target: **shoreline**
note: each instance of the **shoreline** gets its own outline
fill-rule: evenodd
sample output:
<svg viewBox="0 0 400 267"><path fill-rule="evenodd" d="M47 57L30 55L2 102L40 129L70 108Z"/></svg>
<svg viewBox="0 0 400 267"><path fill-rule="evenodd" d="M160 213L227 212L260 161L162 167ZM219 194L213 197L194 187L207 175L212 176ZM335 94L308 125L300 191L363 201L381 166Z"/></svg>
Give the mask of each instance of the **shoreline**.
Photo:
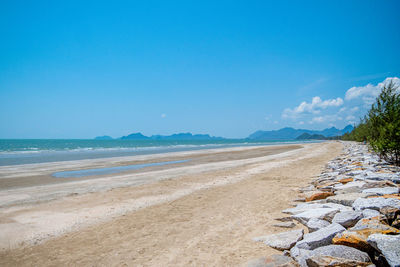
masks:
<svg viewBox="0 0 400 267"><path fill-rule="evenodd" d="M137 217L138 222L145 222L148 216L156 216L153 221L142 224L151 226L168 223L165 212L180 203L190 210L193 216L200 216L195 224L189 223L190 231L199 231L198 223L205 219L200 211L211 213L216 212L212 208L221 209L220 213L235 221L229 214L231 204L232 212L239 212L244 208L239 206L246 204L246 209L266 208L268 204L275 203L269 209L273 213L277 213L270 209L276 205L288 205L288 198L292 199L292 188L288 183L293 184L295 177L299 178L296 185L305 179L309 181L307 174L318 174L327 160L340 151L340 144L336 142L324 142L326 143L307 144L302 148L267 156L213 163L206 165L188 166L193 172L186 171L174 175L174 179L168 178L152 183L131 187L123 187L101 192L72 196L20 209L11 208L7 214L9 218L18 218L20 225L39 223L31 219L34 214L41 214L45 219L66 220L70 228L64 226L64 230L56 229L43 233L21 247L9 245L15 249L8 249L2 254L9 260L14 259L20 252L27 253L27 250L38 250L42 253L53 253L45 250L45 246L53 246L53 242L61 242L71 236L83 238L88 231L109 225L111 231L115 230L115 224L131 217ZM261 220L266 218L258 214L252 214L248 219L244 218L240 215L242 223L257 223L252 227L260 228ZM210 217L220 218L215 222L209 221L210 227L214 224L219 224L209 230L213 232L220 227L219 223L227 221L215 214ZM171 220L167 229L181 229L179 225ZM18 262L18 266L29 258L37 254L29 253ZM145 229L136 228L131 234L147 233ZM281 192L280 199L276 199L274 195L275 190L282 190L287 193ZM291 167L293 164L306 172L299 173ZM159 231L155 231L152 235L162 234L164 226L160 226ZM33 234L27 229L22 227L20 233ZM178 210L176 214L178 218L187 216ZM144 243L154 243L157 239L145 239ZM221 200L224 205L213 207ZM82 250L85 251L90 248L83 244ZM264 181L270 172L273 176ZM56 258L65 263L59 254ZM219 200L211 201L211 195ZM17 225L10 223L8 229ZM107 247L101 237L100 243ZM39 261L46 260L38 255ZM105 232L99 235L107 238ZM77 220L81 216L87 216L81 220ZM253 208L252 200L257 203ZM281 177L278 183L275 177ZM265 198L273 198L265 202ZM284 175L285 171L292 173ZM236 201L241 198L244 202ZM235 210L234 205L239 205ZM82 207L79 203L85 203ZM137 259L131 262L137 263ZM8 232L12 235L17 233ZM146 256L140 259L145 260ZM183 234L188 234L183 230Z"/></svg>

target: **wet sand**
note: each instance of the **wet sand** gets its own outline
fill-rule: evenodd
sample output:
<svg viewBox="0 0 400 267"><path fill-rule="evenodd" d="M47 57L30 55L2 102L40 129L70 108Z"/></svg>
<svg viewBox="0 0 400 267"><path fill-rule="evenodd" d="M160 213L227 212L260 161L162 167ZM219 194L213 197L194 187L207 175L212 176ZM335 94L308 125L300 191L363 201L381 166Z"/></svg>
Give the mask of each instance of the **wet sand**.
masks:
<svg viewBox="0 0 400 267"><path fill-rule="evenodd" d="M12 186L0 193L27 194L31 197L11 202L0 199L4 207L0 209L0 239L3 250L0 255L0 266L35 265L40 266L63 265L193 266L204 265L211 266L236 265L251 258L271 254L275 251L262 244L251 241L252 237L274 232L281 229L273 227L273 218L280 216L280 210L290 206L290 201L296 198L293 188L306 184L319 173L326 162L339 154L342 146L336 141L316 144L294 145L219 151L207 151L164 157L170 160L191 158L190 162L174 166L170 165L157 169L138 170L133 173L119 174L112 177L98 177L80 181L60 182L56 184L46 183L43 179L41 187ZM9 171L0 179L18 179L24 177L21 170L17 173ZM47 165L43 177L58 168ZM124 164L156 160L143 158L136 161L124 161ZM98 166L103 163L92 162L92 166ZM111 164L123 164L114 160ZM64 165L59 168L67 169Z"/></svg>

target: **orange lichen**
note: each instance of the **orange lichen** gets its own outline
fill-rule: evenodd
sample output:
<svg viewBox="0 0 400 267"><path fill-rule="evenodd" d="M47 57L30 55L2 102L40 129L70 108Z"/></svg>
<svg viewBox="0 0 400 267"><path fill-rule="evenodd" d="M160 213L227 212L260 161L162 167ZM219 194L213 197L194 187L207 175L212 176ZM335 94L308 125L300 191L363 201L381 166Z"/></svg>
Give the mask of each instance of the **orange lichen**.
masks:
<svg viewBox="0 0 400 267"><path fill-rule="evenodd" d="M309 201L324 199L330 196L332 196L335 194L331 192L317 192L319 193L315 193L309 197L306 198L306 202L311 202Z"/></svg>
<svg viewBox="0 0 400 267"><path fill-rule="evenodd" d="M355 179L351 178L345 178L338 181L341 182L339 183L345 184L353 181Z"/></svg>

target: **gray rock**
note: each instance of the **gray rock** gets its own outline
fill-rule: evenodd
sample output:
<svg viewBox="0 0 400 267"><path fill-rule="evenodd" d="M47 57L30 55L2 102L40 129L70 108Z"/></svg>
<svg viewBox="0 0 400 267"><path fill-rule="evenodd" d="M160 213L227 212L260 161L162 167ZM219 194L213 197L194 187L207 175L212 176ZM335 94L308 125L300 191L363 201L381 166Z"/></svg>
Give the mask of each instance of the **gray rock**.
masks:
<svg viewBox="0 0 400 267"><path fill-rule="evenodd" d="M327 221L325 220L315 219L317 218L313 218L309 220L306 225L309 230L310 234L312 232L314 232L331 224Z"/></svg>
<svg viewBox="0 0 400 267"><path fill-rule="evenodd" d="M309 258L310 254L312 253L311 250L299 249L299 248L295 246L290 250L290 254L292 258L294 258L299 265L301 267L306 267L308 266L306 262L307 258Z"/></svg>
<svg viewBox="0 0 400 267"><path fill-rule="evenodd" d="M362 218L362 214L361 212L353 211L342 211L344 212L337 213L332 220L333 223L337 223L341 225L346 228L354 226L357 222L359 220Z"/></svg>
<svg viewBox="0 0 400 267"><path fill-rule="evenodd" d="M368 194L358 193L350 193L340 194L340 191L334 196L329 197L325 200L328 202L340 204L345 206L349 206L351 207L355 200L359 198L364 198L368 196Z"/></svg>
<svg viewBox="0 0 400 267"><path fill-rule="evenodd" d="M265 243L267 245L273 248L283 251L283 250L287 250L291 248L303 237L303 233L304 233L303 229L297 229L291 231L275 234L259 237L252 239L255 241L261 241Z"/></svg>
<svg viewBox="0 0 400 267"><path fill-rule="evenodd" d="M363 265L371 262L371 260L367 253L361 251L351 247L340 245L329 245L314 249L306 260L308 266L358 266Z"/></svg>
<svg viewBox="0 0 400 267"><path fill-rule="evenodd" d="M330 208L318 208L314 209L308 210L298 214L292 216L292 218L296 220L305 225L306 225L309 220L313 218L323 220L331 221L335 214L340 211L338 209Z"/></svg>
<svg viewBox="0 0 400 267"><path fill-rule="evenodd" d="M331 208L341 210L339 211L346 210L351 210L351 208L347 207L346 206L334 203L314 203L317 201L313 201L313 203L300 203L296 205L296 207L283 210L282 212L287 214L291 214L293 215L297 214L310 210L312 210L320 208Z"/></svg>
<svg viewBox="0 0 400 267"><path fill-rule="evenodd" d="M391 194L395 194L399 193L399 188L395 187L384 187L382 188L371 188L363 190L362 193L371 194L380 195Z"/></svg>
<svg viewBox="0 0 400 267"><path fill-rule="evenodd" d="M248 262L245 266L250 267L287 267L296 266L296 264L293 260L293 259L287 256L281 255L271 255L273 256L264 257L252 260Z"/></svg>
<svg viewBox="0 0 400 267"><path fill-rule="evenodd" d="M275 220L283 222L288 222L293 221L293 218L291 217L278 217L280 218L275 218Z"/></svg>
<svg viewBox="0 0 400 267"><path fill-rule="evenodd" d="M354 182L350 182L343 185L344 184L335 185L335 189L338 190L348 190L352 189L356 192L357 191L361 191L361 189L366 183L362 181L352 181Z"/></svg>
<svg viewBox="0 0 400 267"><path fill-rule="evenodd" d="M390 266L400 266L400 235L393 236L389 235L377 234L373 234L368 237L367 241L370 245L383 254Z"/></svg>
<svg viewBox="0 0 400 267"><path fill-rule="evenodd" d="M296 224L292 222L282 222L272 225L276 227L287 228L292 228L296 226Z"/></svg>
<svg viewBox="0 0 400 267"><path fill-rule="evenodd" d="M380 215L380 212L376 210L368 209L364 209L363 211L362 209L362 214L363 218L370 218L375 217Z"/></svg>
<svg viewBox="0 0 400 267"><path fill-rule="evenodd" d="M304 235L303 240L299 241L296 245L299 249L306 249L311 250L321 246L323 246L331 244L332 240L333 237L337 234L342 232L346 230L344 227L336 223L333 223L328 226L320 229L314 232Z"/></svg>
<svg viewBox="0 0 400 267"><path fill-rule="evenodd" d="M392 198L388 198L377 197L373 198L360 198L355 201L352 206L355 210L360 210L369 209L380 210L381 208L388 207L400 208L400 200Z"/></svg>

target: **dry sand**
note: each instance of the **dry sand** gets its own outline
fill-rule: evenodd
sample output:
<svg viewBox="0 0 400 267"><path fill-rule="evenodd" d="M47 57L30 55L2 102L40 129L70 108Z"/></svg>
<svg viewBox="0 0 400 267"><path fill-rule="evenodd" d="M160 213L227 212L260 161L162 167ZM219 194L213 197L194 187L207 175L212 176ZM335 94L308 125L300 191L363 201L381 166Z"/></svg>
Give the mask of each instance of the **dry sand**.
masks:
<svg viewBox="0 0 400 267"><path fill-rule="evenodd" d="M177 158L190 158L192 162L181 165L165 167L78 181L47 183L34 187L14 185L0 192L0 233L0 244L3 249L0 255L0 266L58 266L62 265L119 266L226 266L237 265L252 258L277 253L273 249L252 241L253 237L284 230L273 226L275 218L281 216L280 211L290 205L291 200L296 198L296 187L306 185L315 175L319 174L325 164L341 152L342 146L338 141L298 146L278 146L266 148L247 148L185 153L165 156L170 160ZM48 175L58 167L49 165L24 166L14 172L4 169L2 179L16 179L24 177L23 172L35 171L34 179ZM77 165L85 168L105 163L85 162ZM158 160L154 158L129 160L125 162ZM6 201L7 194L13 201ZM117 160L114 164L124 164Z"/></svg>

